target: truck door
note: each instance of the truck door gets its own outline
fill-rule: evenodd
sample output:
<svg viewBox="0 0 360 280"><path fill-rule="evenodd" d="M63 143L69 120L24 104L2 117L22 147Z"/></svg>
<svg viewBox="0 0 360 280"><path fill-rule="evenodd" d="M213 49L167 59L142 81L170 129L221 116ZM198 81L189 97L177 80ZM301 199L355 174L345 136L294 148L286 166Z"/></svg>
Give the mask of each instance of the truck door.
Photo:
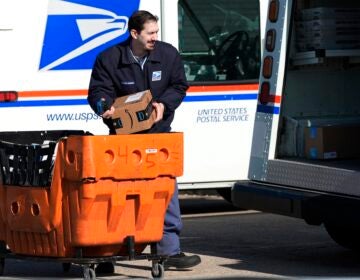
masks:
<svg viewBox="0 0 360 280"><path fill-rule="evenodd" d="M282 92L284 79L285 65L287 42L292 5L292 1L282 0L271 0L269 5L265 35L265 45L264 43L262 62L259 81L259 90L253 137L249 173L249 180L266 181L268 172L269 162L274 159L280 110L281 110L280 104L282 96Z"/></svg>

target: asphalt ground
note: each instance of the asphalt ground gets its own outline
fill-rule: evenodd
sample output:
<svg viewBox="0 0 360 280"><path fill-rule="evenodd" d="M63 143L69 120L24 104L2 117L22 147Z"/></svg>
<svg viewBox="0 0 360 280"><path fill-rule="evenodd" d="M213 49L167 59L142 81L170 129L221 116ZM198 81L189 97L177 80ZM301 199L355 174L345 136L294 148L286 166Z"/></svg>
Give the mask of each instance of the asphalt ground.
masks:
<svg viewBox="0 0 360 280"><path fill-rule="evenodd" d="M292 218L253 211L239 210L213 193L207 194L180 193L180 202L183 215L184 229L181 236L182 249L187 253L201 255L202 263L194 268L180 271L174 269L165 271L164 279L314 279L318 280L323 279L360 279L359 254L343 248L334 243L328 235L322 226L309 226L304 221ZM3 279L82 279L82 268L78 265L72 265L69 272L63 273L61 262L43 262L6 259ZM115 275L98 276L97 279L151 279L151 263L147 260L135 260L133 261L117 261ZM148 247L144 252L150 252Z"/></svg>

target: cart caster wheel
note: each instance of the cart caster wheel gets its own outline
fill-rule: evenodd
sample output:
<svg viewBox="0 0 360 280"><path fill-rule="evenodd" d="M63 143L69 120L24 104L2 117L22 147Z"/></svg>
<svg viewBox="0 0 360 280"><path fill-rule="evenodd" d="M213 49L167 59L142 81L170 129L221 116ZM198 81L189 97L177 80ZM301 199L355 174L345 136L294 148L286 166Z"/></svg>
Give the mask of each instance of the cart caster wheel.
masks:
<svg viewBox="0 0 360 280"><path fill-rule="evenodd" d="M151 273L153 278L156 279L162 279L164 276L165 268L164 270L164 265L162 263L154 262L152 265L152 269Z"/></svg>
<svg viewBox="0 0 360 280"><path fill-rule="evenodd" d="M5 263L5 258L0 258L0 275L1 277L4 273Z"/></svg>
<svg viewBox="0 0 360 280"><path fill-rule="evenodd" d="M63 272L69 272L71 267L71 263L62 263Z"/></svg>
<svg viewBox="0 0 360 280"><path fill-rule="evenodd" d="M96 279L95 267L93 266L85 266L83 269L83 271L84 279L88 280L89 279Z"/></svg>

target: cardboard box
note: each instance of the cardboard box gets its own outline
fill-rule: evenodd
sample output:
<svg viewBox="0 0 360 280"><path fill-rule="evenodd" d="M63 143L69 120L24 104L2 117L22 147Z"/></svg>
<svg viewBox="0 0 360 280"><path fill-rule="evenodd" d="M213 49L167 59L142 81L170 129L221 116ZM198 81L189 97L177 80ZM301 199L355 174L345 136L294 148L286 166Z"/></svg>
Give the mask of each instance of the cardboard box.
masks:
<svg viewBox="0 0 360 280"><path fill-rule="evenodd" d="M353 158L360 157L360 125L331 125L333 126L313 127L309 127L305 128L305 152L306 158L313 159L334 159Z"/></svg>
<svg viewBox="0 0 360 280"><path fill-rule="evenodd" d="M112 117L113 123L117 134L129 134L146 130L152 127L154 123L156 115L152 105L152 95L149 89L148 90L117 98L114 103L115 111Z"/></svg>

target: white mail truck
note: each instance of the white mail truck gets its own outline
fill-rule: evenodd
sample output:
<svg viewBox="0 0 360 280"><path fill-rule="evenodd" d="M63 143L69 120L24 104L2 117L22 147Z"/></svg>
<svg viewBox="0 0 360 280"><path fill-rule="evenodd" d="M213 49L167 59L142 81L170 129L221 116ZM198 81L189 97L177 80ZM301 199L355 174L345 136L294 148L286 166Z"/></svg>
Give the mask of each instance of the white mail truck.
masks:
<svg viewBox="0 0 360 280"><path fill-rule="evenodd" d="M172 130L185 132L185 152L184 175L178 179L180 189L215 188L226 198L230 199L230 190L236 181L247 178L254 121L257 105L258 83L260 64L262 30L265 25L261 18L267 11L267 0L68 0L0 0L0 131L84 130L94 134L108 134L107 128L102 121L90 108L86 100L91 70L97 54L109 46L125 40L128 36L127 23L132 12L138 9L145 9L159 16L160 39L174 45L181 54L190 87L183 103L177 111Z"/></svg>

